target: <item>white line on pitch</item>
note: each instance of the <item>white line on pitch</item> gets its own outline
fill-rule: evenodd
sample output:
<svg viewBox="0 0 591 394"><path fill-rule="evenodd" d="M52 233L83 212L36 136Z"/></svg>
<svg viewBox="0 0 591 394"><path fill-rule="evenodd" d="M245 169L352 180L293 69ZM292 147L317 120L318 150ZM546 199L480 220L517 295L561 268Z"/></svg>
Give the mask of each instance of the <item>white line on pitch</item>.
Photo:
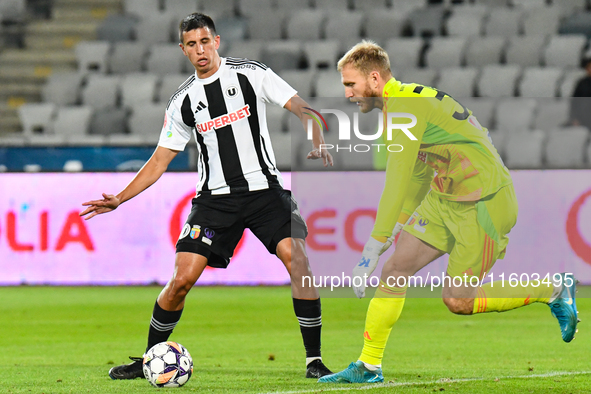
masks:
<svg viewBox="0 0 591 394"><path fill-rule="evenodd" d="M474 378L452 379L445 378L431 381L411 382L398 382L384 383L360 386L346 387L331 387L326 385L328 384L319 383L317 388L309 390L293 391L282 391L270 392L267 394L301 394L332 391L354 391L375 389L392 387L415 386L422 385L445 384L449 384L465 382L478 381L512 379L523 379L544 378L558 376L580 375L591 374L591 371L576 371L572 372L566 371L557 371L544 374L538 374L511 376L507 376L480 378Z"/></svg>

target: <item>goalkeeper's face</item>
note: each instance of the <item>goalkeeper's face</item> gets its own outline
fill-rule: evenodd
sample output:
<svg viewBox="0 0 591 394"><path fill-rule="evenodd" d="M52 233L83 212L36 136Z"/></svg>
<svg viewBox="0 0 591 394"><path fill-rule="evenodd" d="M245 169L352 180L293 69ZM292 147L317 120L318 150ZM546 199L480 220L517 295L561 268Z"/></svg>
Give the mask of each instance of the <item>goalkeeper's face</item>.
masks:
<svg viewBox="0 0 591 394"><path fill-rule="evenodd" d="M361 112L365 113L369 112L375 108L381 108L381 101L382 103L381 92L377 88L370 75L366 75L349 64L346 64L341 71L341 79L345 89L345 95L350 101L357 104Z"/></svg>

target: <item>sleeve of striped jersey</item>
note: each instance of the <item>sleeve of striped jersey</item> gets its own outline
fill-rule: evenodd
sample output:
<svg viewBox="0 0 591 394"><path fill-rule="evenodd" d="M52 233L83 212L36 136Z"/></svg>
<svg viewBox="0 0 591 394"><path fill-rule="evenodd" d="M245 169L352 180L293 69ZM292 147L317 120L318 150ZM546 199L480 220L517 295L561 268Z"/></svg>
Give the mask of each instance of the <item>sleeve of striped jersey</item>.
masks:
<svg viewBox="0 0 591 394"><path fill-rule="evenodd" d="M394 152L398 149L391 149L388 157L386 169L386 181L378 207L376 216L376 220L371 235L375 237L384 236L391 236L394 227L399 217L409 192L411 180L416 162L421 140L426 128L426 117L420 113L422 109L415 108L412 110L404 105L398 106L391 108L391 104L396 100L390 100L387 107L389 112L408 112L414 114L417 118L417 124L408 130L418 139L416 141L410 140L401 130L394 130L390 144L397 144L403 147L402 152Z"/></svg>
<svg viewBox="0 0 591 394"><path fill-rule="evenodd" d="M192 129L183 122L181 111L178 105L178 101L173 100L167 108L165 114L164 124L160 134L158 145L172 150L183 151L186 145L190 140Z"/></svg>
<svg viewBox="0 0 591 394"><path fill-rule="evenodd" d="M269 68L265 72L262 87L262 97L265 102L275 104L283 108L287 102L298 92Z"/></svg>

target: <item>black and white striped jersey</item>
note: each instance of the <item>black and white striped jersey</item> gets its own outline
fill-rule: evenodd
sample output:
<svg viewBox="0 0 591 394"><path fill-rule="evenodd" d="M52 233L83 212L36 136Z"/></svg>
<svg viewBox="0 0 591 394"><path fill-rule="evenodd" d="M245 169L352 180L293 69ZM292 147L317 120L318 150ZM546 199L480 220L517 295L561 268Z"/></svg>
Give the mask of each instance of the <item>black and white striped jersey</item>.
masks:
<svg viewBox="0 0 591 394"><path fill-rule="evenodd" d="M297 92L269 68L261 63L254 60L222 57L219 70L213 75L200 80L195 73L183 83L171 98L167 106L164 123L158 145L175 150L183 150L193 134L197 142L198 150L198 171L200 178L196 188L198 194L227 194L235 192L261 190L284 185L281 175L277 169L266 120L266 103L272 103L283 107Z"/></svg>

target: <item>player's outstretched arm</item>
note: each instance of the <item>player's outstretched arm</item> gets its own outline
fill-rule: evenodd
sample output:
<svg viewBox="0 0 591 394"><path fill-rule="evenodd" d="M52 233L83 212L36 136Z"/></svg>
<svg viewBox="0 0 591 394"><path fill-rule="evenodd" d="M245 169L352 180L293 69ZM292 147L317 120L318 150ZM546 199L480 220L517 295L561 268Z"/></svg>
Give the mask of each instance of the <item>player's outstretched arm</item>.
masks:
<svg viewBox="0 0 591 394"><path fill-rule="evenodd" d="M158 146L152 156L138 172L132 180L118 195L113 195L102 193L103 199L84 202L82 205L88 207L79 214L87 220L97 215L109 212L114 210L121 204L139 194L157 181L166 170L170 163L179 152L164 147Z"/></svg>
<svg viewBox="0 0 591 394"><path fill-rule="evenodd" d="M333 159L329 152L324 148L325 144L324 137L321 130L315 122L313 122L313 150L307 154L307 159L323 159L323 166L333 166ZM306 129L308 123L308 119L312 119L306 112L305 108L310 106L308 103L296 94L286 103L284 107L291 112L295 114L299 118Z"/></svg>

